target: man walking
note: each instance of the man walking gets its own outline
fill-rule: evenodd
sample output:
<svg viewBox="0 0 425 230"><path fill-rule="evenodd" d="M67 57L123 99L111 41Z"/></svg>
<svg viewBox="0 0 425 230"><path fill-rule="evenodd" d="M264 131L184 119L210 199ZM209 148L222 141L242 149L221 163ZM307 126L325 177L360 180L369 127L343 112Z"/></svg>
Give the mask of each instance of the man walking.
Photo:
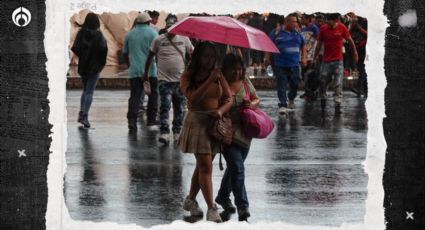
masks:
<svg viewBox="0 0 425 230"><path fill-rule="evenodd" d="M316 63L322 44L324 45L324 50L320 73L320 86L319 91L322 111L324 111L326 104L327 90L329 83L333 81L334 83L333 87L335 92L334 96L335 106L335 113L340 115L341 111L340 109L342 101L343 73L344 69L343 64L343 54L342 56L343 39L347 40L353 51L353 59L356 64L358 60L358 55L353 41L347 29L339 20L339 14L329 14L327 18L327 23L320 28L320 32L318 38L318 42L315 50L313 62Z"/></svg>
<svg viewBox="0 0 425 230"><path fill-rule="evenodd" d="M159 142L166 144L170 143L169 112L171 108L171 102L173 105L173 125L172 129L174 136L174 143L178 140L183 121L183 114L185 98L180 89L180 77L185 69L185 66L188 61L186 57L187 55L192 53L193 47L190 41L187 37L171 34L167 32L166 33L159 35L152 43L145 66L145 73L142 78L147 79L147 73L155 55L158 61L158 73L160 102L160 133ZM166 27L167 29L175 23L177 18L170 16L166 22Z"/></svg>
<svg viewBox="0 0 425 230"><path fill-rule="evenodd" d="M301 61L303 68L307 63L307 58L306 47L304 43L304 40L301 34L295 30L298 26L297 17L293 14L289 14L284 21L284 27L277 30L272 31L269 36L276 45L280 52L279 54L273 54L275 68L274 69L277 82L277 91L279 102L279 109L278 111L280 115L286 115L288 109L295 109L294 100L297 94L297 91L300 80L300 52L301 54ZM267 53L265 61L267 67L270 63L270 53ZM289 93L287 94L288 82L289 84ZM289 107L288 103L287 99L289 99Z"/></svg>
<svg viewBox="0 0 425 230"><path fill-rule="evenodd" d="M127 35L124 42L123 52L130 64L129 69L129 75L131 91L129 100L127 117L128 121L128 127L130 131L137 131L137 121L140 99L143 89L143 84L142 80L149 80L151 91L148 101L147 118L147 126L159 125L156 119L157 115L158 105L158 95L157 76L156 63L154 62L152 66L148 69L146 73L149 77L148 79L144 79L140 78L144 75L145 64L150 46L152 42L159 34L149 25L151 19L148 13L142 11L137 17L135 26Z"/></svg>

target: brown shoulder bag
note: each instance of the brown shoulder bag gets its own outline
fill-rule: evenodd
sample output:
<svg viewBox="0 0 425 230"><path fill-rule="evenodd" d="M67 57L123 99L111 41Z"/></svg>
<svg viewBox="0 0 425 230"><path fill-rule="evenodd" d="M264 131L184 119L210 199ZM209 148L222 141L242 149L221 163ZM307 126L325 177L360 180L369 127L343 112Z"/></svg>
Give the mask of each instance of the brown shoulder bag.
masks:
<svg viewBox="0 0 425 230"><path fill-rule="evenodd" d="M225 145L230 145L232 141L233 132L232 127L232 122L230 117L227 113L219 119L213 122L213 125L211 129L211 134L214 138L220 142Z"/></svg>

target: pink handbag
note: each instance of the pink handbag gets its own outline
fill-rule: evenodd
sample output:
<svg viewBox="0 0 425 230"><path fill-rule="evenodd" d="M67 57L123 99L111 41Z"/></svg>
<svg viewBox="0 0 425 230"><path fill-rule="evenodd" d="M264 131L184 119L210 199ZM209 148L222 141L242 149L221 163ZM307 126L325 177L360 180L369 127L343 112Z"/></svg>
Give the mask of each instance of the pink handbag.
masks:
<svg viewBox="0 0 425 230"><path fill-rule="evenodd" d="M275 125L267 114L261 110L257 108L251 108L243 107L240 109L240 113L242 128L246 137L253 138L257 138L261 139L267 137L272 131ZM245 95L244 99L250 99L249 88L246 81L244 81Z"/></svg>

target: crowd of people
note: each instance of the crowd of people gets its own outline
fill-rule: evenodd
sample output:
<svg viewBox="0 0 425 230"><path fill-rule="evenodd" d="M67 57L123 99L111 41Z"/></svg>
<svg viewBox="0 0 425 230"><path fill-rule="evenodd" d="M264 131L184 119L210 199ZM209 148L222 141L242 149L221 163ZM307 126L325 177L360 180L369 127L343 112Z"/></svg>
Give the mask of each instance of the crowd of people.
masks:
<svg viewBox="0 0 425 230"><path fill-rule="evenodd" d="M241 222L250 216L248 198L245 187L244 162L250 149L251 139L245 136L241 127L239 109L243 107L257 108L260 102L253 85L246 75L247 66L252 65L256 73L263 72L268 65L272 66L277 82L278 114L285 115L294 107L300 80L305 82L305 93L301 96L308 100L320 99L322 110L326 109L327 90L330 83L334 91L335 113L341 113L342 93L342 83L345 67L359 72L359 88L353 91L359 94L367 94L366 74L364 69L365 47L367 36L367 20L352 13L342 16L338 14L316 14L312 15L297 13L290 14L285 17L279 15L250 13L238 15L238 19L267 33L281 53L274 54L228 46L205 41L197 41L182 36L169 33L167 29L177 22L177 17L170 13L166 19L166 27L161 29L156 28L159 13L155 11L139 13L130 32L126 35L122 52L129 67L130 94L127 116L129 132L137 132L140 105L145 93L148 98L146 117L148 127L159 126L159 142L169 144L172 138L184 153L193 153L196 159L196 166L193 172L189 193L183 203L183 209L190 212L192 216L203 216L203 211L195 200L200 190L208 207L206 219L210 221L222 222L216 203L229 212L237 212ZM81 107L78 120L85 128L90 128L88 116L93 94L100 72L105 64L107 48L106 42L99 30L99 20L96 14L88 13L71 49L79 58L78 70L84 86L81 98ZM232 122L233 131L232 144L224 146L210 135L209 129L214 121L222 118L227 113ZM213 200L212 171L212 163L217 153L223 153L227 166L217 196ZM169 114L172 105L173 111L173 121L170 129ZM233 192L235 204L229 198Z"/></svg>
<svg viewBox="0 0 425 230"><path fill-rule="evenodd" d="M280 54L273 55L258 51L251 50L248 52L242 51L245 60L245 65L250 66L254 69L254 75L258 74L258 68L263 75L267 66L271 65L277 83L279 114L284 116L295 106L294 102L296 97L300 82L304 82L304 92L300 97L310 102L320 98L323 111L326 106L326 92L330 84L335 90L335 113L341 113L343 77L348 76L358 75L357 86L350 89L358 96L367 97L367 76L364 63L366 55L367 29L367 20L352 12L342 15L337 13L325 14L321 13L307 14L296 12L285 16L267 13L261 14L250 12L237 16L238 20L259 29L268 34L280 50Z"/></svg>

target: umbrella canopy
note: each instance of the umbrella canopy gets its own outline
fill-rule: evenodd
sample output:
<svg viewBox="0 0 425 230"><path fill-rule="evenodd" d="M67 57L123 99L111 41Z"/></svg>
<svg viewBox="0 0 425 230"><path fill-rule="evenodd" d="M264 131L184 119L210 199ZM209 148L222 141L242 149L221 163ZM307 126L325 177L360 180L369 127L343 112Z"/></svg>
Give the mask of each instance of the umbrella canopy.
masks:
<svg viewBox="0 0 425 230"><path fill-rule="evenodd" d="M226 16L205 16L201 17L188 17L177 23L168 29L170 33L203 40L221 43L240 47L276 53L280 53L278 49L268 36L262 31L247 25L233 18Z"/></svg>

